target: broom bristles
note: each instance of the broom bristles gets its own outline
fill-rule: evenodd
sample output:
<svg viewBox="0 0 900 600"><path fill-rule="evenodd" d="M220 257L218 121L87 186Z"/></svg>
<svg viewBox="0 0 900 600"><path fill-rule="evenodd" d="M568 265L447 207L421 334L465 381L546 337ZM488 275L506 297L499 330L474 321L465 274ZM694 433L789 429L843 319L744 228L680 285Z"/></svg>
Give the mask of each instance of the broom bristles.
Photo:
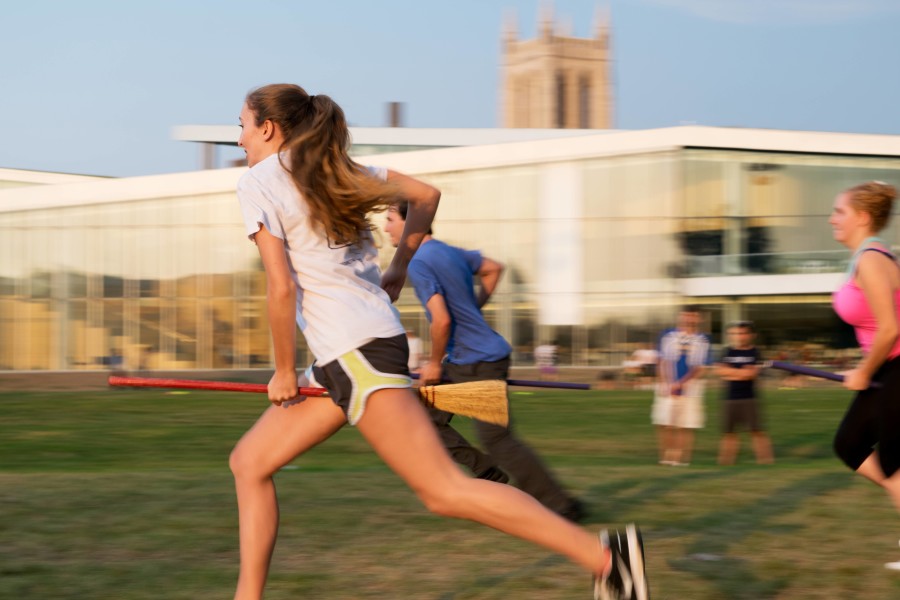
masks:
<svg viewBox="0 0 900 600"><path fill-rule="evenodd" d="M496 380L487 380L472 382L426 386L418 387L420 397L425 404L458 415L470 417L485 422L500 425L504 427L508 426L509 418L508 409L507 386L506 381Z"/></svg>

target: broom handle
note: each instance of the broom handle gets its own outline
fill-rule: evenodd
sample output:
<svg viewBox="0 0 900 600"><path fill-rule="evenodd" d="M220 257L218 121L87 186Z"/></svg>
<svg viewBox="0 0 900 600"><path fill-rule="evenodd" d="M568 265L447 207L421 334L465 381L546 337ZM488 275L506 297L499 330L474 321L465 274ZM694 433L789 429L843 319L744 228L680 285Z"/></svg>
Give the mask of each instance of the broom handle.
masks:
<svg viewBox="0 0 900 600"><path fill-rule="evenodd" d="M465 396L463 389L485 382L472 382L445 386L426 386L418 389L420 399L427 404L436 408L469 416L506 427L509 421L505 407L507 400L505 385L499 393L483 395L479 392L479 404L465 412L459 412L458 401ZM117 376L108 376L109 386L128 387L139 387L259 393L267 393L267 384L255 384L217 381ZM327 389L319 387L299 387L298 394L302 396L327 396ZM495 417L490 409L497 404L504 405L503 417Z"/></svg>
<svg viewBox="0 0 900 600"><path fill-rule="evenodd" d="M825 379L838 382L843 382L845 378L842 374L817 369L810 367L790 363L781 361L771 361L763 364L764 366L804 375ZM882 384L879 382L871 382L869 388L881 388Z"/></svg>
<svg viewBox="0 0 900 600"><path fill-rule="evenodd" d="M267 384L261 384L215 381L179 379L115 376L110 376L107 383L112 386L161 388L178 389L264 393L268 392ZM327 389L318 387L299 387L298 394L304 396L327 396Z"/></svg>
<svg viewBox="0 0 900 600"><path fill-rule="evenodd" d="M565 382L547 381L529 380L507 379L506 382L509 386L546 388L566 389L591 390L590 384ZM419 373L412 373L411 376L414 379L419 379ZM442 379L442 383L449 383L450 380Z"/></svg>

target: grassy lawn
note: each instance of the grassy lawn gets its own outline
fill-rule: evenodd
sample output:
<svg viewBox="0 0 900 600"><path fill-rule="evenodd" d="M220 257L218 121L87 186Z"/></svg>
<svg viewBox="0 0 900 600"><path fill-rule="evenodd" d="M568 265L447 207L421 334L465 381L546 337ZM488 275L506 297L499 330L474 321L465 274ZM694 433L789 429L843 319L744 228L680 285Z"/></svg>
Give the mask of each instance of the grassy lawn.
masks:
<svg viewBox="0 0 900 600"><path fill-rule="evenodd" d="M637 521L643 528L654 599L900 599L900 575L885 571L883 562L900 559L900 520L883 491L848 472L831 454L831 437L849 398L841 389L830 389L768 391L765 404L778 464L755 466L744 438L738 466L723 468L714 464L718 437L718 407L715 394L708 399L708 427L699 433L694 462L688 469L656 465L655 436L649 422L650 392L515 392L512 397L517 429L591 509L588 528ZM0 393L0 598L222 599L231 597L238 562L236 508L227 459L231 447L266 404L260 396L228 393L167 393L157 390L119 390L90 393ZM515 598L549 600L589 598L589 577L562 558L485 528L430 516L401 482L374 457L355 430L348 428L277 475L283 521L266 598L492 600ZM469 432L469 422L459 418L460 429Z"/></svg>

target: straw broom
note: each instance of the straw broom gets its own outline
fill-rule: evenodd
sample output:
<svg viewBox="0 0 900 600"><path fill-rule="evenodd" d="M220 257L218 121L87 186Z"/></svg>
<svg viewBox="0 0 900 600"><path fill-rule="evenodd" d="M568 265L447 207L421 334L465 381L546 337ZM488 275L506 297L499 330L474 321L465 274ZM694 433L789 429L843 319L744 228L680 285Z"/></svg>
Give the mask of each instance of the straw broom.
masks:
<svg viewBox="0 0 900 600"><path fill-rule="evenodd" d="M480 381L463 383L421 386L418 390L422 402L426 405L458 415L471 417L480 421L500 425L506 428L509 419L508 410L507 385L505 381L499 380L486 380Z"/></svg>
<svg viewBox="0 0 900 600"><path fill-rule="evenodd" d="M505 381L497 380L481 381L451 384L420 386L418 390L420 400L427 406L490 423L504 426L508 426L508 410L507 385ZM109 376L108 381L109 386L122 387L152 387L157 388L268 393L267 385L216 381L137 377L119 376ZM302 396L327 396L327 389L319 387L300 387L297 393Z"/></svg>

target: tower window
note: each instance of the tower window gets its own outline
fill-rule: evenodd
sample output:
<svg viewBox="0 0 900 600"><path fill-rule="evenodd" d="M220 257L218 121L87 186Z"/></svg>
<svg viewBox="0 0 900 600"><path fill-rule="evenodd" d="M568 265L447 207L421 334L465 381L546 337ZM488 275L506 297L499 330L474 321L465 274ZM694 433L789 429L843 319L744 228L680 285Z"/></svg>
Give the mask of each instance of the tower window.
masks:
<svg viewBox="0 0 900 600"><path fill-rule="evenodd" d="M579 127L585 129L591 127L590 110L591 101L590 103L591 88L589 79L586 75L579 78L579 113L578 117L579 121Z"/></svg>
<svg viewBox="0 0 900 600"><path fill-rule="evenodd" d="M556 128L566 128L566 112L565 108L566 94L565 80L564 76L561 72L556 74Z"/></svg>

